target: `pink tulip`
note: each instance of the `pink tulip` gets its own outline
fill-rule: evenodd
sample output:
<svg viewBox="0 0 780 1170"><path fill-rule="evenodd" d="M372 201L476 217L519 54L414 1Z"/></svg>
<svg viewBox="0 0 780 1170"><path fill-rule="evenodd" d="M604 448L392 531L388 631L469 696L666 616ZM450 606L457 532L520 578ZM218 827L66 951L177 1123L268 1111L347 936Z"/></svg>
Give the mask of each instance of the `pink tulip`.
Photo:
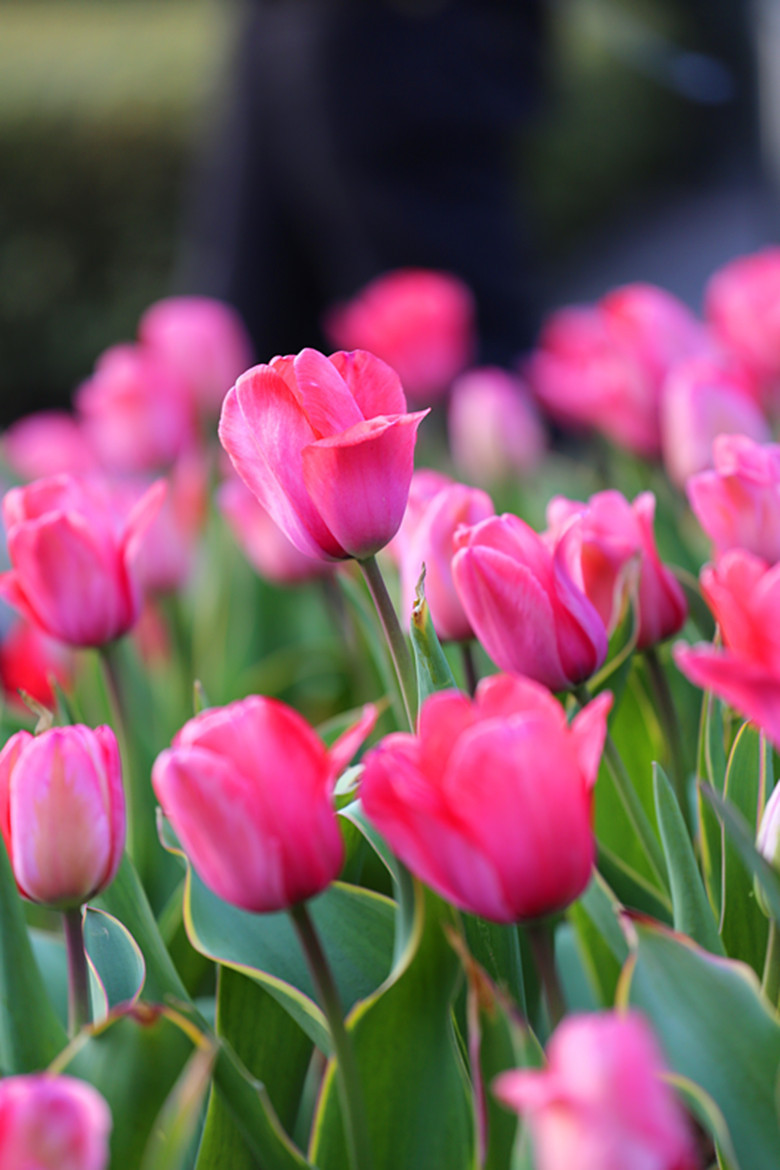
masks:
<svg viewBox="0 0 780 1170"><path fill-rule="evenodd" d="M458 377L452 387L448 415L449 442L453 461L461 473L480 485L488 485L515 475L528 475L540 464L546 445L545 429L529 391L522 379L501 369L488 367L470 370Z"/></svg>
<svg viewBox="0 0 780 1170"><path fill-rule="evenodd" d="M543 1070L513 1070L500 1075L493 1083L495 1097L527 1118L532 1134L536 1170L656 1170L697 1170L699 1164L690 1127L674 1093L664 1079L665 1064L651 1027L638 1012L607 1012L570 1016L558 1026L548 1046L548 1064Z"/></svg>
<svg viewBox="0 0 780 1170"><path fill-rule="evenodd" d="M332 310L325 322L326 333L333 344L345 350L364 349L376 355L395 369L410 401L424 405L437 400L445 394L452 380L471 360L475 347L475 307L471 292L461 280L447 273L418 269L399 269L376 278L349 302Z"/></svg>
<svg viewBox="0 0 780 1170"><path fill-rule="evenodd" d="M178 459L165 479L167 489L159 510L146 531L136 562L136 573L144 592L167 594L184 588L191 574L199 541L203 532L208 510L208 468L200 452L194 450ZM142 496L148 485L142 482L128 484L128 500L132 504Z"/></svg>
<svg viewBox="0 0 780 1170"><path fill-rule="evenodd" d="M26 481L62 473L83 474L98 470L98 457L79 420L67 411L43 411L23 417L11 425L2 435L2 455L16 475Z"/></svg>
<svg viewBox="0 0 780 1170"><path fill-rule="evenodd" d="M771 436L768 423L754 395L755 384L743 369L723 358L694 358L683 362L673 368L664 386L661 408L661 428L664 466L671 480L679 487L684 487L689 477L713 465L713 443L718 434L744 434L759 442L768 442Z"/></svg>
<svg viewBox="0 0 780 1170"><path fill-rule="evenodd" d="M732 548L742 548L771 563L780 562L780 444L754 442L745 435L719 435L713 446L714 470L702 472L688 480L687 491L690 504L700 524L712 541L717 557Z"/></svg>
<svg viewBox="0 0 780 1170"><path fill-rule="evenodd" d="M768 247L758 252L740 257L728 263L713 275L706 290L705 312L718 338L744 362L761 382L766 392L771 395L780 376L780 247Z"/></svg>
<svg viewBox="0 0 780 1170"><path fill-rule="evenodd" d="M563 908L582 894L590 878L593 862L592 799L612 696L603 692L568 724L563 708L545 689L530 680L493 675L480 682L474 701L456 691L435 692L422 706L418 735L391 734L367 754L360 792L366 816L412 873L463 910L500 922L528 920Z"/></svg>
<svg viewBox="0 0 780 1170"><path fill-rule="evenodd" d="M387 544L400 525L406 505L412 471L417 427L426 412L408 413L399 377L391 368L368 352L336 353L329 358L310 348L293 357L277 357L268 365L256 366L240 377L225 399L219 428L220 439L238 473L294 545L303 553L329 560L368 558Z"/></svg>
<svg viewBox="0 0 780 1170"><path fill-rule="evenodd" d="M73 669L73 654L70 648L43 633L39 628L23 619L17 619L5 633L0 644L0 681L5 697L11 704L18 706L23 703L20 692L30 695L35 700L46 707L53 708L55 700L52 684L54 680L66 689L69 685Z"/></svg>
<svg viewBox="0 0 780 1170"><path fill-rule="evenodd" d="M569 524L554 550L520 518L507 513L456 532L452 567L456 590L474 632L489 655L501 669L533 678L554 690L567 689L590 677L603 663L607 652L607 632L602 618L585 593L583 577L576 560L581 543L580 524Z"/></svg>
<svg viewBox="0 0 780 1170"><path fill-rule="evenodd" d="M166 466L195 444L195 420L182 377L157 356L136 345L116 345L105 352L98 361L94 373L76 392L76 406L86 432L104 467L109 471L118 473L151 471Z"/></svg>
<svg viewBox="0 0 780 1170"><path fill-rule="evenodd" d="M650 492L641 493L631 504L618 491L606 491L593 495L586 505L557 496L547 508L548 530L546 536L552 548L563 542L562 554L574 579L581 574L583 588L611 635L620 620L626 603L635 588L639 621L637 649L644 650L680 631L687 617L687 603L682 588L671 570L661 562L654 537L655 496ZM576 542L564 540L565 531L575 517L579 519L579 538Z"/></svg>
<svg viewBox="0 0 780 1170"><path fill-rule="evenodd" d="M361 721L327 749L305 720L288 706L271 699L253 696L221 708L206 710L187 723L174 738L172 747L159 755L151 772L154 790L196 872L215 894L240 908L259 913L279 911L322 891L337 876L343 861L343 842L332 801L335 779L375 724L376 710L368 706Z"/></svg>
<svg viewBox="0 0 780 1170"><path fill-rule="evenodd" d="M217 495L217 504L249 562L264 579L279 584L294 584L320 577L333 570L332 564L300 552L288 539L263 506L240 479L233 477L220 485Z"/></svg>
<svg viewBox="0 0 780 1170"><path fill-rule="evenodd" d="M141 318L138 334L143 347L159 356L180 375L186 385L190 400L210 416L216 415L229 388L252 361L252 345L242 320L238 313L228 304L204 297L184 296L164 299L150 306Z"/></svg>
<svg viewBox="0 0 780 1170"><path fill-rule="evenodd" d="M80 724L53 728L35 736L23 730L10 737L0 755L0 828L18 886L25 898L60 908L80 906L112 882L121 860L125 841L125 803L118 746L112 730L105 726L93 730Z"/></svg>
<svg viewBox="0 0 780 1170"><path fill-rule="evenodd" d="M2 501L12 571L0 574L0 595L51 636L75 646L99 646L127 632L139 615L142 600L140 585L135 574L135 565L147 528L160 508L166 485L155 482L130 510L121 505L110 483L96 477L85 479L64 475L36 481L26 487L10 489Z"/></svg>
<svg viewBox="0 0 780 1170"><path fill-rule="evenodd" d="M609 294L595 307L565 308L550 316L528 366L529 382L542 405L561 425L595 428L619 444L643 456L656 456L660 450L659 405L662 384L672 365L688 356L707 351L712 347L703 327L679 300L661 289L642 284L626 286Z"/></svg>
<svg viewBox="0 0 780 1170"><path fill-rule="evenodd" d="M424 564L425 568L425 593L434 627L441 640L465 640L474 637L472 629L454 585L452 573L452 560L455 549L454 534L461 525L473 525L495 513L490 497L479 489L456 483L448 483L432 496L423 508L408 510L398 535L399 547L404 549L399 561L402 591L401 611L404 622L410 620L417 584Z"/></svg>
<svg viewBox="0 0 780 1170"><path fill-rule="evenodd" d="M0 1164L4 1170L106 1170L109 1162L109 1136L112 1125L111 1113L103 1097L89 1084L68 1076L42 1074L9 1076L0 1081Z"/></svg>
<svg viewBox="0 0 780 1170"><path fill-rule="evenodd" d="M724 648L718 649L708 644L687 645L680 643L674 647L675 661L682 672L698 686L712 691L764 730L776 745L780 747L780 626L777 620L780 604L780 563L772 566L740 548L723 554L714 566L705 566L701 575L702 592L718 623Z"/></svg>

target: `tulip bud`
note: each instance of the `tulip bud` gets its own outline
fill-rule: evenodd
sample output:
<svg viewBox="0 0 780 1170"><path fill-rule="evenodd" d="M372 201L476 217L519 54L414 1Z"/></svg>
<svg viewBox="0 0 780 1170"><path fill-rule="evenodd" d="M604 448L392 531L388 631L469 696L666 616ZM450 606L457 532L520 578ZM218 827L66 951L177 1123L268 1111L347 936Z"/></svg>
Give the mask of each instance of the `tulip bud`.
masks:
<svg viewBox="0 0 780 1170"><path fill-rule="evenodd" d="M36 737L23 730L11 736L0 754L0 829L20 892L31 900L64 909L80 906L109 884L117 872L124 851L126 820L119 751L113 731L105 726L93 730L81 724L47 730Z"/></svg>
<svg viewBox="0 0 780 1170"><path fill-rule="evenodd" d="M5 1170L105 1170L109 1160L108 1141L112 1123L109 1109L104 1099L91 1085L71 1077L35 1074L9 1077L0 1080L0 1165Z"/></svg>
<svg viewBox="0 0 780 1170"><path fill-rule="evenodd" d="M527 387L520 378L498 368L480 368L468 371L457 378L452 388L448 413L449 442L453 461L461 474L481 486L487 486L512 476L531 474L541 461L547 443L544 426Z"/></svg>

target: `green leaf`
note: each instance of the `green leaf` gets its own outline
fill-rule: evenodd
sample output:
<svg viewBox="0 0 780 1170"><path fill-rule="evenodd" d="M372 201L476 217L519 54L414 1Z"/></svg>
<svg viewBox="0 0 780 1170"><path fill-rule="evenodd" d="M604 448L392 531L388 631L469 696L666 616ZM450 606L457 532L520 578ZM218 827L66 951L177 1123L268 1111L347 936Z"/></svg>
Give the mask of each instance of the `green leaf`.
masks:
<svg viewBox="0 0 780 1170"><path fill-rule="evenodd" d="M720 794L724 790L727 764L721 702L710 692L706 692L702 704L702 716L700 732L698 775L708 779L710 785ZM722 830L711 806L703 798L700 787L697 798L697 806L700 826L699 839L703 876L710 901L719 917L722 911L722 883L723 851Z"/></svg>
<svg viewBox="0 0 780 1170"><path fill-rule="evenodd" d="M196 1135L204 1101L210 1085L216 1053L213 1047L203 1047L195 1050L167 1098L156 1120L142 1160L141 1170L184 1170L189 1163L193 1142Z"/></svg>
<svg viewBox="0 0 780 1170"><path fill-rule="evenodd" d="M330 1039L324 1016L317 1002L308 966L287 913L251 914L228 904L212 893L189 867L185 890L184 913L188 936L194 948L215 961L234 968L260 981L324 1052L330 1052ZM394 904L382 895L336 882L308 905L323 943L345 1010L374 992L388 974L392 963Z"/></svg>
<svg viewBox="0 0 780 1170"><path fill-rule="evenodd" d="M457 685L432 623L429 609L424 594L424 580L425 572L424 568L417 586L416 599L412 609L411 622L411 640L416 670L419 707L433 693L444 689L455 688Z"/></svg>
<svg viewBox="0 0 780 1170"><path fill-rule="evenodd" d="M739 848L727 833L723 853L723 895L720 930L726 952L729 956L748 962L758 974L762 972L768 937L768 922L755 897L752 869L746 866ZM747 822L752 840L756 839L762 804L761 795L764 787L765 757L761 735L753 725L744 724L737 734L728 763L724 793L725 801L741 814Z"/></svg>
<svg viewBox="0 0 780 1170"><path fill-rule="evenodd" d="M718 955L724 954L713 913L704 888L685 822L668 778L659 764L654 763L654 788L657 817L670 880L675 929L689 936L701 946Z"/></svg>
<svg viewBox="0 0 780 1170"><path fill-rule="evenodd" d="M728 838L749 872L760 882L770 912L775 921L780 925L780 878L774 869L755 848L755 840L752 831L741 814L707 785L701 785L700 789L703 797L716 812L722 822Z"/></svg>
<svg viewBox="0 0 780 1170"><path fill-rule="evenodd" d="M513 925L504 925L463 913L461 917L470 953L495 983L508 992L523 1014L527 1016L527 1010L521 949L517 928Z"/></svg>
<svg viewBox="0 0 780 1170"><path fill-rule="evenodd" d="M103 1021L114 1007L135 1003L141 994L145 977L145 964L139 947L126 927L114 917L99 909L88 907L84 919L84 942L89 965L93 1018L95 1022Z"/></svg>
<svg viewBox="0 0 780 1170"><path fill-rule="evenodd" d="M597 868L607 884L624 906L639 911L659 920L671 924L672 920L671 902L661 896L656 887L651 886L647 880L625 863L623 859L601 843L597 843Z"/></svg>
<svg viewBox="0 0 780 1170"><path fill-rule="evenodd" d="M67 1043L67 1037L51 1001L33 953L22 906L4 843L0 842L0 1068L4 1074L28 1073L45 1067Z"/></svg>
<svg viewBox="0 0 780 1170"><path fill-rule="evenodd" d="M580 957L595 997L602 1006L609 1006L613 1004L622 966L628 955L628 948L617 918L622 907L599 873L595 873L584 894L567 910L567 917L574 930Z"/></svg>
<svg viewBox="0 0 780 1170"><path fill-rule="evenodd" d="M441 927L452 920L452 910L416 882L416 943L400 973L352 1012L347 1022L361 1076L375 1170L430 1170L438 1166L450 1170L473 1170L474 1150L467 1082L452 1028L451 1007L461 966ZM315 1122L309 1157L321 1170L343 1170L348 1163L333 1062L329 1064Z"/></svg>
<svg viewBox="0 0 780 1170"><path fill-rule="evenodd" d="M749 1170L775 1170L780 1163L780 1133L774 1100L780 1063L780 1025L762 997L754 973L743 964L716 957L660 927L636 924L635 954L626 969L624 990L630 1002L649 1016L673 1070L701 1087L713 1100L725 1119L740 1165Z"/></svg>

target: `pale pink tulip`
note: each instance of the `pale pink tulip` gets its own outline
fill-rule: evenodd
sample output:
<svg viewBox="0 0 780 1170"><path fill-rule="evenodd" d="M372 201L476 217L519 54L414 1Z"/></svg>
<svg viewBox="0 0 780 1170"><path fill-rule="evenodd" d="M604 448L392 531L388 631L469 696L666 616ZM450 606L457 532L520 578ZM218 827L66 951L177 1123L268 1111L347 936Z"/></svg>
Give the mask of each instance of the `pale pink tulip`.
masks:
<svg viewBox="0 0 780 1170"><path fill-rule="evenodd" d="M98 457L80 421L73 415L65 411L50 410L28 415L14 422L2 435L2 455L17 476L26 481L62 473L81 474L97 470L99 465Z"/></svg>
<svg viewBox="0 0 780 1170"><path fill-rule="evenodd" d="M705 303L706 314L716 334L723 344L745 362L761 383L768 398L772 398L780 376L780 247L773 246L732 260L713 275L706 290Z"/></svg>
<svg viewBox="0 0 780 1170"><path fill-rule="evenodd" d="M595 848L592 827L592 793L598 770L612 696L603 692L568 724L563 708L544 688L529 680L495 675L481 681L473 701L455 690L431 694L421 709L418 735L390 734L367 754L360 792L366 816L412 873L458 907L497 922L529 920L562 909L582 893L591 876Z"/></svg>
<svg viewBox="0 0 780 1170"><path fill-rule="evenodd" d="M113 881L124 851L126 822L125 803L118 746L113 732L105 725L94 730L82 725L55 727L34 736L23 730L11 736L0 754L0 828L19 889L30 900L66 909L83 904Z"/></svg>
<svg viewBox="0 0 780 1170"><path fill-rule="evenodd" d="M375 354L397 371L410 402L426 405L445 395L452 380L472 359L475 347L475 307L471 292L463 282L451 274L421 269L401 269L377 277L349 302L332 310L325 320L326 333L333 344L344 350L363 349Z"/></svg>
<svg viewBox="0 0 780 1170"><path fill-rule="evenodd" d="M543 1070L514 1070L501 1074L492 1085L499 1100L528 1119L532 1137L537 1170L665 1170L697 1170L699 1165L691 1128L671 1088L664 1080L665 1064L650 1026L639 1013L607 1012L570 1016L558 1026L548 1046L548 1064Z"/></svg>
<svg viewBox="0 0 780 1170"><path fill-rule="evenodd" d="M294 545L303 553L329 560L368 558L385 546L398 529L405 510L412 473L416 430L426 412L407 413L404 394L396 372L367 352L337 353L329 358L310 348L295 356L277 357L268 365L256 366L240 377L225 399L219 428L220 439L238 473Z"/></svg>
<svg viewBox="0 0 780 1170"><path fill-rule="evenodd" d="M109 1137L112 1126L111 1114L104 1098L91 1085L72 1077L41 1074L10 1076L0 1080L0 1165L5 1170L106 1170L109 1163Z"/></svg>
<svg viewBox="0 0 780 1170"><path fill-rule="evenodd" d="M742 548L771 563L780 562L780 444L755 442L746 435L719 435L713 446L714 470L702 472L690 478L687 484L689 502L700 524L713 543L716 557L733 548Z"/></svg>
<svg viewBox="0 0 780 1170"><path fill-rule="evenodd" d="M453 384L448 411L448 427L450 448L453 461L461 474L483 486L514 476L526 476L532 473L542 460L546 446L545 430L537 408L525 383L518 377L498 368L486 367L471 370L459 376Z"/></svg>
<svg viewBox="0 0 780 1170"><path fill-rule="evenodd" d="M172 747L159 755L151 772L154 790L197 874L216 895L243 909L259 913L279 911L318 893L337 877L343 861L343 842L332 800L335 780L375 724L376 710L368 706L361 721L328 749L306 721L295 711L274 699L252 696L224 707L207 710L185 724L173 740Z"/></svg>
<svg viewBox="0 0 780 1170"><path fill-rule="evenodd" d="M217 494L217 504L249 562L264 579L279 584L294 584L320 577L332 571L334 567L329 563L301 552L291 543L260 502L236 476L220 484Z"/></svg>

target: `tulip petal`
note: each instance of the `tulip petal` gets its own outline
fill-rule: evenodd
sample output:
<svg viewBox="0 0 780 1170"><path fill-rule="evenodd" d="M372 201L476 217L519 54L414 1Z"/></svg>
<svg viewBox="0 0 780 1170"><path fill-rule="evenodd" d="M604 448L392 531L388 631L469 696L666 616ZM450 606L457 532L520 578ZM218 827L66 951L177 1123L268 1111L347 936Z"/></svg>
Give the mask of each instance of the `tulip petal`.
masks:
<svg viewBox="0 0 780 1170"><path fill-rule="evenodd" d="M304 484L325 525L348 555L360 559L370 556L386 545L399 528L405 510L413 468L415 435L418 426L427 411L393 417L369 419L330 439L322 439L305 447L302 452Z"/></svg>
<svg viewBox="0 0 780 1170"><path fill-rule="evenodd" d="M365 419L407 413L407 404L400 377L390 365L366 350L357 349L351 352L340 351L331 355L330 360L347 384Z"/></svg>
<svg viewBox="0 0 780 1170"><path fill-rule="evenodd" d="M609 692L603 692L580 711L572 722L571 731L575 744L575 749L586 785L590 790L595 786L607 731L607 716L613 704L613 695Z"/></svg>
<svg viewBox="0 0 780 1170"><path fill-rule="evenodd" d="M378 709L376 704L370 703L364 706L360 719L339 736L330 747L329 752L333 772L336 776L347 767L359 748L371 733L376 724L378 716Z"/></svg>
<svg viewBox="0 0 780 1170"><path fill-rule="evenodd" d="M302 400L303 409L317 439L340 434L364 420L365 416L361 411L350 389L332 361L318 351L310 348L301 351L294 360L294 370Z"/></svg>
<svg viewBox="0 0 780 1170"><path fill-rule="evenodd" d="M240 476L295 546L310 556L343 559L346 554L325 524L304 488L301 466L301 452L316 436L302 408L283 379L271 367L260 365L241 376L224 400L219 427L220 440Z"/></svg>
<svg viewBox="0 0 780 1170"><path fill-rule="evenodd" d="M760 664L749 663L728 651L719 651L707 644L692 646L682 643L674 647L675 662L684 675L699 687L712 691L765 731L776 747L780 750L780 678L770 673Z"/></svg>

